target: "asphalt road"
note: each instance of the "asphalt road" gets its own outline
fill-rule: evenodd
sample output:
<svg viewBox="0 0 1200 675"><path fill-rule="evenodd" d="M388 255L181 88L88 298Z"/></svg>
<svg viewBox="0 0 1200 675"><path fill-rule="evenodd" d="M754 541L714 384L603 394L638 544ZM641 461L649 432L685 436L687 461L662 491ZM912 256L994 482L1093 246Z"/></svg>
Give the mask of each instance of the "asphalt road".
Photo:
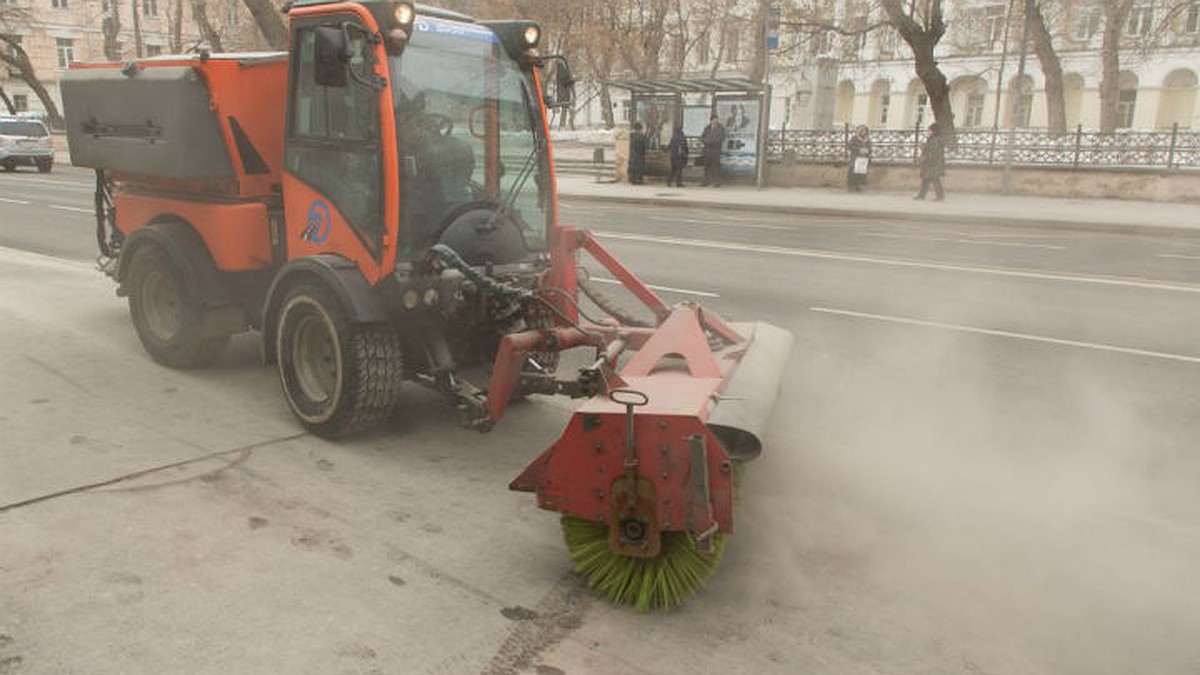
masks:
<svg viewBox="0 0 1200 675"><path fill-rule="evenodd" d="M0 248L0 316L6 349L1 421L0 504L65 493L0 515L0 673L216 672L861 673L1200 673L1200 493L1200 421L1200 240L968 225L923 225L567 202L562 219L588 228L669 302L691 299L739 320L770 320L798 336L765 453L748 473L726 559L705 593L675 614L642 616L608 607L574 584L552 517L502 487L563 426L567 405L531 401L484 439L457 429L437 402L414 392L410 411L387 432L335 445L296 433L269 369L257 367L253 339L240 340L217 368L197 374L162 370L145 358L110 283L84 265L93 258L90 173L63 166L51 174L0 174ZM185 464L110 486L74 489L177 461Z"/></svg>

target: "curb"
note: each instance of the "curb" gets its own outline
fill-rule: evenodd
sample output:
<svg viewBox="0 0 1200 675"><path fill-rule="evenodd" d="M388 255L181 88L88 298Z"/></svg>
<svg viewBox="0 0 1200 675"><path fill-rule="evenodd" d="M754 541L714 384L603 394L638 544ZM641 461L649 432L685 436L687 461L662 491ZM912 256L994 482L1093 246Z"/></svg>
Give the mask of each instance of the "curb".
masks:
<svg viewBox="0 0 1200 675"><path fill-rule="evenodd" d="M1016 218L987 215L900 212L865 209L843 209L814 206L791 206L747 203L741 204L684 199L679 201L656 198L629 196L603 196L559 191L559 200L619 203L623 204L758 212L763 213L852 218L888 219L909 222L968 224L995 226L1020 226L1041 229L1071 230L1120 234L1152 234L1160 236L1189 237L1200 237L1200 229L1158 224L1119 223L1043 218Z"/></svg>

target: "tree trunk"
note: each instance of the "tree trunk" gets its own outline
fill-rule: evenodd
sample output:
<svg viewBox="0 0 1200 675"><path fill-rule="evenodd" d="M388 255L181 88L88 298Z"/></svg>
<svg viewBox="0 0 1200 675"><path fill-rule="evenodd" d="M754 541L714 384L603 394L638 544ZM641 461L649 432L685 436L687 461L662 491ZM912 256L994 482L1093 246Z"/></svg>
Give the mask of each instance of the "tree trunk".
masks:
<svg viewBox="0 0 1200 675"><path fill-rule="evenodd" d="M1047 105L1047 125L1050 133L1066 133L1066 124L1063 73L1061 62L1053 45L1052 38L1039 7L1037 0L1026 3L1029 14L1027 27L1045 80L1044 88Z"/></svg>
<svg viewBox="0 0 1200 675"><path fill-rule="evenodd" d="M15 115L17 112L13 103L1 85L0 88L0 99L4 104L10 115Z"/></svg>
<svg viewBox="0 0 1200 675"><path fill-rule="evenodd" d="M211 51L220 52L224 51L220 36L214 28L207 16L206 0L191 0L191 5L194 19L200 31L203 40Z"/></svg>
<svg viewBox="0 0 1200 675"><path fill-rule="evenodd" d="M118 0L111 0L109 14L102 21L103 46L105 57L110 61L120 61L122 57L119 41L121 25Z"/></svg>
<svg viewBox="0 0 1200 675"><path fill-rule="evenodd" d="M0 50L0 61L15 70L15 76L31 88L45 109L51 125L54 129L61 129L65 127L65 123L53 98L36 75L27 54L21 45L7 40L0 36L0 42L4 42L9 46L9 50Z"/></svg>
<svg viewBox="0 0 1200 675"><path fill-rule="evenodd" d="M603 122L606 129L612 129L616 126L612 108L612 98L607 84L601 80L599 97Z"/></svg>
<svg viewBox="0 0 1200 675"><path fill-rule="evenodd" d="M140 0L131 0L135 46L135 54L137 58L143 58L143 47L141 30L140 7L139 8Z"/></svg>
<svg viewBox="0 0 1200 675"><path fill-rule="evenodd" d="M1120 122L1119 100L1120 92L1119 80L1120 68L1120 44L1123 29L1132 5L1132 0L1104 0L1103 11L1105 18L1100 54L1102 70L1099 88L1100 100L1100 132L1111 133L1116 130Z"/></svg>
<svg viewBox="0 0 1200 675"><path fill-rule="evenodd" d="M271 0L243 0L244 5L248 8L265 40L272 49L285 50L288 44L288 32L279 10Z"/></svg>
<svg viewBox="0 0 1200 675"><path fill-rule="evenodd" d="M940 134L953 146L955 136L955 128L950 96L950 90L946 76L941 72L934 57L933 51L936 43L931 44L922 44L919 48L913 44L916 74L924 85L935 120L941 128Z"/></svg>
<svg viewBox="0 0 1200 675"><path fill-rule="evenodd" d="M756 8L752 33L755 39L750 70L747 77L752 81L759 84L763 83L767 75L767 57L765 28L767 13L771 4L771 0L758 0Z"/></svg>
<svg viewBox="0 0 1200 675"><path fill-rule="evenodd" d="M178 54L183 52L182 39L182 28L183 0L174 0L174 13L171 38L171 47L172 53Z"/></svg>

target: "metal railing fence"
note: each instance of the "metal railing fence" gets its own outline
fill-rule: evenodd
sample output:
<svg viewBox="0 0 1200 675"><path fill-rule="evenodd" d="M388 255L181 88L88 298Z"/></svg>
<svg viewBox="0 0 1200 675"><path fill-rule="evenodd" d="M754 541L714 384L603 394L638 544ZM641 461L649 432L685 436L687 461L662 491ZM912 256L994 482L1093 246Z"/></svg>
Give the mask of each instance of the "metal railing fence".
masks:
<svg viewBox="0 0 1200 675"><path fill-rule="evenodd" d="M1111 134L1084 130L1081 126L1068 133L1053 133L1043 130L957 130L954 142L947 145L947 162L964 165L1061 167L1075 169L1085 167L1200 170L1200 132L1183 130L1176 124L1168 131L1119 131ZM770 161L790 160L800 163L843 163L847 161L847 143L854 130L848 125L842 128L772 130L768 133L767 154ZM921 127L907 130L888 129L871 131L872 162L886 164L911 164L917 162L925 134Z"/></svg>

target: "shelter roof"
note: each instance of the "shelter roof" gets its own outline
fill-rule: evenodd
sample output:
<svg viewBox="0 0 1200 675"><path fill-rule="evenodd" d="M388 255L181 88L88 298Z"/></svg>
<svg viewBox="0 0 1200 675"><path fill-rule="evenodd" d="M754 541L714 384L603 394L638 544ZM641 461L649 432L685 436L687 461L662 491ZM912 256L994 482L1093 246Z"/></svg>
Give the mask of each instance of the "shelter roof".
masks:
<svg viewBox="0 0 1200 675"><path fill-rule="evenodd" d="M609 86L625 89L637 94L717 93L758 93L764 90L764 86L744 77L720 77L718 78L677 78L642 80L636 79L606 80Z"/></svg>

